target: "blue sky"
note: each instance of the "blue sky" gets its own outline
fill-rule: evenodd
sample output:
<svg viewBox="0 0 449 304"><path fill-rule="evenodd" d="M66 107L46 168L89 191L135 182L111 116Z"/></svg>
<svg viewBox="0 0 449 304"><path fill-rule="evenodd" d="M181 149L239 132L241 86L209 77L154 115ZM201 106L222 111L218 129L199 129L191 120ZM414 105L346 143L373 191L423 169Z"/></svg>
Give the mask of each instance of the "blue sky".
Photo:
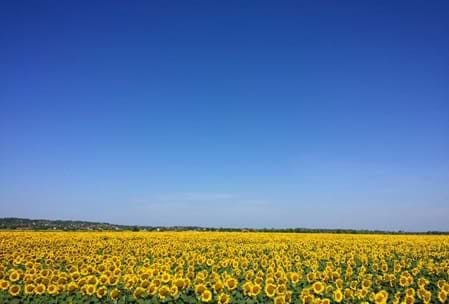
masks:
<svg viewBox="0 0 449 304"><path fill-rule="evenodd" d="M302 227L422 230L449 230L449 1L307 1L303 2L225 1L2 1L0 9L0 216L104 221L126 224L161 225L190 225L236 227Z"/></svg>

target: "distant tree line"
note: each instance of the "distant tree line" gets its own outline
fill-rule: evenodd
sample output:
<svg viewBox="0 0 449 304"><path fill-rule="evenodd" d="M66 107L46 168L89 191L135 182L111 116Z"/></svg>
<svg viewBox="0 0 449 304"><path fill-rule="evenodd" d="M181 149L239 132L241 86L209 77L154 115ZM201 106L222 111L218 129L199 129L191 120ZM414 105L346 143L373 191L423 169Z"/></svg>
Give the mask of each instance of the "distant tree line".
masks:
<svg viewBox="0 0 449 304"><path fill-rule="evenodd" d="M399 234L406 235L410 234L431 235L449 235L449 231L406 232L401 230L397 231L369 230L345 229L322 229L300 228L287 228L283 229L275 228L263 228L259 229L249 228L223 228L188 226L174 226L170 227L158 226L115 225L117 224L82 221L60 220L31 219L21 218L0 218L0 229L7 230L52 230L75 231L87 231L92 230L101 231L105 230L110 231L132 231L136 232L141 231L206 231L229 232L249 232L282 233L322 233L345 234Z"/></svg>

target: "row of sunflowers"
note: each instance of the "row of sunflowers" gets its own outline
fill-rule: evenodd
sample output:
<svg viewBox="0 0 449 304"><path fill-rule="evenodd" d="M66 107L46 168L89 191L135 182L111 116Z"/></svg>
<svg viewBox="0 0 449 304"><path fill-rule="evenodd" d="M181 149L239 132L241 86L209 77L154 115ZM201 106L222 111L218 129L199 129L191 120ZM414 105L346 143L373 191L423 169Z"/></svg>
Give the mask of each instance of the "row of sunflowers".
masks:
<svg viewBox="0 0 449 304"><path fill-rule="evenodd" d="M449 236L311 234L195 232L54 232L4 231L0 233L0 303L251 303L311 303L316 304L339 303L449 303Z"/></svg>

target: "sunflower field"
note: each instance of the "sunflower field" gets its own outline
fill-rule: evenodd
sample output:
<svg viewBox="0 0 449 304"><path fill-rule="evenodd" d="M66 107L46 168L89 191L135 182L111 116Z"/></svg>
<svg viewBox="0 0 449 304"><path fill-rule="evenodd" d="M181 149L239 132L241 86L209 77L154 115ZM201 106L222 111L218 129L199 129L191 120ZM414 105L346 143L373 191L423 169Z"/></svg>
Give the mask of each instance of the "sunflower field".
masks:
<svg viewBox="0 0 449 304"><path fill-rule="evenodd" d="M0 303L223 303L317 303L448 303L449 285L449 236L303 234L234 232L43 232L19 231L2 231L0 235Z"/></svg>

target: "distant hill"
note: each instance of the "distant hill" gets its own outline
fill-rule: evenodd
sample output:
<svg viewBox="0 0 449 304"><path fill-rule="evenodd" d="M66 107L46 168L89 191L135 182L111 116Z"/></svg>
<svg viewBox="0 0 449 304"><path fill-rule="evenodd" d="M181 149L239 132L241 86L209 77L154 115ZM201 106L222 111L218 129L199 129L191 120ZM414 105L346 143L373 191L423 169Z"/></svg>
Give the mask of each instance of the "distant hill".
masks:
<svg viewBox="0 0 449 304"><path fill-rule="evenodd" d="M113 224L100 222L96 222L73 220L59 220L37 219L17 218L10 217L6 218L0 218L0 229L33 230L129 230L133 231L146 230L155 230L159 231L168 230L209 230L208 228L185 226L161 227L163 226L148 226L126 225Z"/></svg>
<svg viewBox="0 0 449 304"><path fill-rule="evenodd" d="M22 229L45 230L109 230L124 229L129 226L116 225L107 223L103 223L83 221L61 220L32 219L23 218L0 218L0 229Z"/></svg>
<svg viewBox="0 0 449 304"><path fill-rule="evenodd" d="M9 217L7 218L0 218L0 230L57 230L74 231L83 230L87 231L94 230L101 231L106 230L111 231L119 231L123 230L134 231L138 231L142 230L149 231L225 231L258 232L273 232L296 233L335 233L372 234L420 234L443 235L449 235L448 231L444 232L440 231L415 232L395 231L369 230L341 229L321 229L299 228L288 228L284 229L266 228L261 229L243 228L221 228L209 227L187 226L172 226L168 227L160 226L124 225L96 222L72 220L55 220L19 218Z"/></svg>

